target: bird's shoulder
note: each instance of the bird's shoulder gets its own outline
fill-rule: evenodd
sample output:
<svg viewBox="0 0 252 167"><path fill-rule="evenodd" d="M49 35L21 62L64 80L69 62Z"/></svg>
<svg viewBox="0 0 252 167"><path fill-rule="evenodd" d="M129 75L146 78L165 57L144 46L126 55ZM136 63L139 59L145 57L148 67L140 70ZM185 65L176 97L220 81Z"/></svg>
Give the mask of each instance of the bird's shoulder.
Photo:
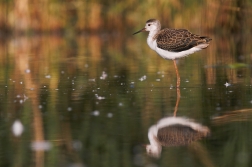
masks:
<svg viewBox="0 0 252 167"><path fill-rule="evenodd" d="M167 28L160 30L155 36L154 38L158 40L156 41L160 41L166 39L174 39L185 38L194 36L194 34L192 34L189 30L185 29L178 29Z"/></svg>

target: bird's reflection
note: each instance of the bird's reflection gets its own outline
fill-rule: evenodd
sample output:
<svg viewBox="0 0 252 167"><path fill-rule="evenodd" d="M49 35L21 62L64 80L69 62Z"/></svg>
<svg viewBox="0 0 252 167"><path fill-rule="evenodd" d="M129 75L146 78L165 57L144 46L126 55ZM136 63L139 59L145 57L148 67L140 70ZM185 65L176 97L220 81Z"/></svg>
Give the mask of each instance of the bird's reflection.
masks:
<svg viewBox="0 0 252 167"><path fill-rule="evenodd" d="M148 139L149 137L150 144L146 146L146 150L148 155L159 158L162 148L162 146L178 146L190 144L192 142L198 140L207 136L210 132L208 128L209 127L204 126L189 119L180 117L166 117L168 118L163 118L159 120L157 124L153 125L149 128L148 135Z"/></svg>
<svg viewBox="0 0 252 167"><path fill-rule="evenodd" d="M158 124L153 125L149 128L148 135L148 139L149 137L150 144L146 146L146 150L148 155L158 158L160 155L162 150L162 146L180 146L189 144L194 141L201 139L209 135L210 131L209 128L193 121L193 120L186 118L180 117L176 117L177 109L178 111L178 106L180 99L180 91L178 87L177 90L177 99L174 111L173 117L168 117L160 119L157 123Z"/></svg>

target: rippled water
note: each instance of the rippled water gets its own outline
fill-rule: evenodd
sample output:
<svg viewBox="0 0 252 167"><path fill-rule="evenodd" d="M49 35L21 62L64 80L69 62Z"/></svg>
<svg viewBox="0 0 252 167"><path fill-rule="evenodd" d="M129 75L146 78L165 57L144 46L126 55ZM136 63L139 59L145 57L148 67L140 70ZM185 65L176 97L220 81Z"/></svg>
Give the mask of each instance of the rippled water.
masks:
<svg viewBox="0 0 252 167"><path fill-rule="evenodd" d="M146 35L125 38L114 35L70 37L64 38L53 36L34 37L30 38L22 37L10 39L1 43L0 48L1 59L0 74L0 137L0 166L140 166L212 166L251 166L252 136L252 114L251 49L249 39L245 38L243 42L235 39L237 38L211 36L213 40L209 48L177 61L181 79L181 96L178 106L177 116L193 119L197 122L209 127L212 133L209 137L186 146L164 148L159 159L149 157L142 145L149 143L147 135L149 127L162 118L173 115L177 99L176 84L176 75L172 61L164 60L148 48L145 39ZM244 46L237 49L236 46Z"/></svg>

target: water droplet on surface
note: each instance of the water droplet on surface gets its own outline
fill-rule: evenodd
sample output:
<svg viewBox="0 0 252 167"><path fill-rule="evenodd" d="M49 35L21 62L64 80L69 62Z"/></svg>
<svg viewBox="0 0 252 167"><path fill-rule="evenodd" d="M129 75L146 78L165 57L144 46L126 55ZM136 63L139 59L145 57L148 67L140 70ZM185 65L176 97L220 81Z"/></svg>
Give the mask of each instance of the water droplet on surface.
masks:
<svg viewBox="0 0 252 167"><path fill-rule="evenodd" d="M73 108L69 107L68 106L67 111L72 111L72 109Z"/></svg>
<svg viewBox="0 0 252 167"><path fill-rule="evenodd" d="M92 115L97 116L99 116L100 112L97 110L96 110L92 112Z"/></svg>
<svg viewBox="0 0 252 167"><path fill-rule="evenodd" d="M47 75L44 77L50 79L52 77L49 75Z"/></svg>
<svg viewBox="0 0 252 167"><path fill-rule="evenodd" d="M12 130L13 134L17 137L21 135L23 132L24 128L22 124L19 120L17 120L13 123L12 128Z"/></svg>
<svg viewBox="0 0 252 167"><path fill-rule="evenodd" d="M108 76L106 72L104 71L103 71L101 76L100 77L101 80L105 80L107 77Z"/></svg>
<svg viewBox="0 0 252 167"><path fill-rule="evenodd" d="M32 150L37 151L44 151L42 150L46 151L50 150L52 147L51 143L47 141L34 141L36 142L32 142L31 145Z"/></svg>
<svg viewBox="0 0 252 167"><path fill-rule="evenodd" d="M138 80L142 81L146 80L147 76L146 78L146 75L143 76Z"/></svg>

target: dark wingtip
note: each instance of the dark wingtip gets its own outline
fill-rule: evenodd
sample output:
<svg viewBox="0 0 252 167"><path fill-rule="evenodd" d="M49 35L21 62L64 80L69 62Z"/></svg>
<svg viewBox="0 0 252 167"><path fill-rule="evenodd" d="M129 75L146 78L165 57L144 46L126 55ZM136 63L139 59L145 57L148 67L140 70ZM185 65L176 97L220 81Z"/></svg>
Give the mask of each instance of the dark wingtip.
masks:
<svg viewBox="0 0 252 167"><path fill-rule="evenodd" d="M208 37L204 36L203 36L199 38L206 40L206 42L210 42L212 39Z"/></svg>

